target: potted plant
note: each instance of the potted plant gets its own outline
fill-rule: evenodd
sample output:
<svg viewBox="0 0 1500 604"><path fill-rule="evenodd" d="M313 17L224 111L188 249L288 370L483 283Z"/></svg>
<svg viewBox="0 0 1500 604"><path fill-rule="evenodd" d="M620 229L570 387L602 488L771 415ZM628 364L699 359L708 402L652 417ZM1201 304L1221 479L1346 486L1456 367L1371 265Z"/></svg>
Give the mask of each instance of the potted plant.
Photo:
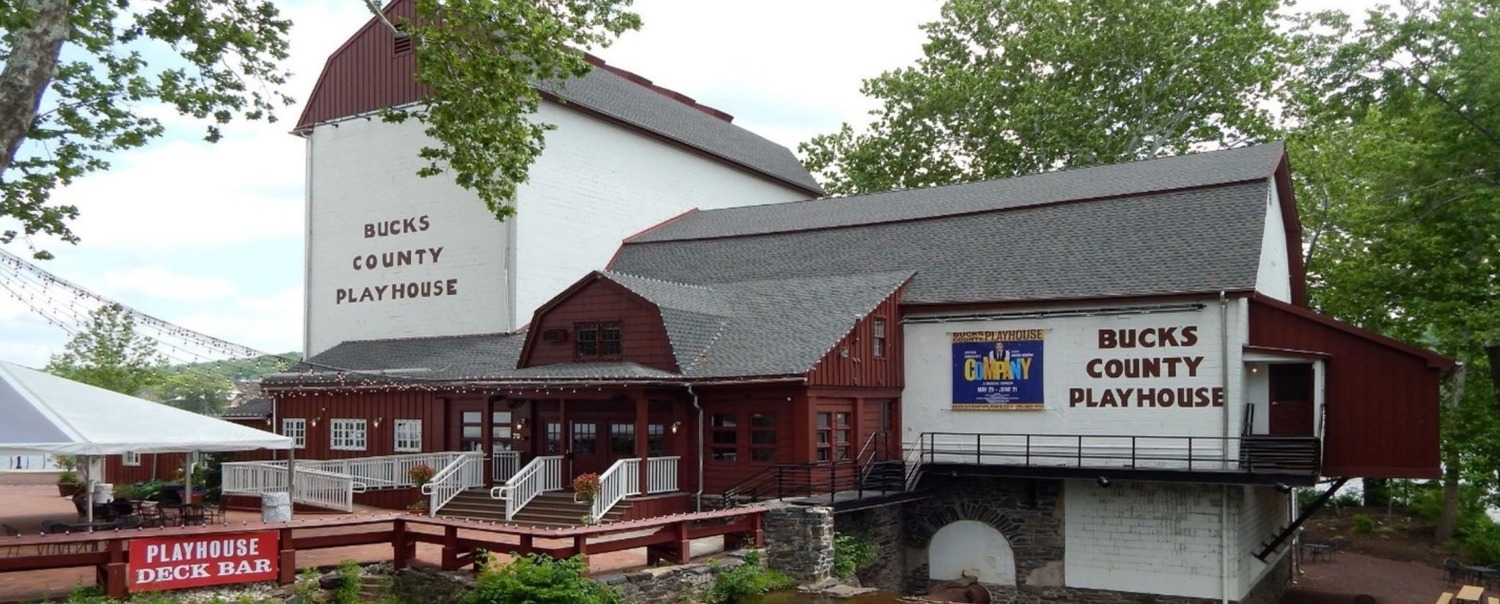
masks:
<svg viewBox="0 0 1500 604"><path fill-rule="evenodd" d="M429 483L436 474L436 470L427 464L418 464L408 469L408 477L419 493L425 485ZM428 511L429 504L427 499L419 495L419 499L408 505L407 510L412 514L425 515Z"/></svg>
<svg viewBox="0 0 1500 604"><path fill-rule="evenodd" d="M56 484L58 485L59 496L66 497L71 497L81 488L81 481L78 475L71 471L64 471L59 474Z"/></svg>
<svg viewBox="0 0 1500 604"><path fill-rule="evenodd" d="M595 473L586 473L578 476L573 480L572 484L575 495L575 501L588 504L592 504L600 489L600 481L599 476Z"/></svg>
<svg viewBox="0 0 1500 604"><path fill-rule="evenodd" d="M408 471L409 478L413 485L419 490L425 485L429 483L436 473L436 470L430 466L425 464L419 464L411 467Z"/></svg>

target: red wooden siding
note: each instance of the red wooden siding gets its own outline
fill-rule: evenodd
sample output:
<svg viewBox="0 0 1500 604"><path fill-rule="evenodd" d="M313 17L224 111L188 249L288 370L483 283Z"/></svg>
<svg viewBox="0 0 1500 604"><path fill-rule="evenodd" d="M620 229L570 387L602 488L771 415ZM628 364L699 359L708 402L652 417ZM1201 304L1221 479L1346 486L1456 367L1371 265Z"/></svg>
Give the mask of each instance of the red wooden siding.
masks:
<svg viewBox="0 0 1500 604"><path fill-rule="evenodd" d="M1439 381L1445 358L1315 316L1308 310L1256 297L1249 307L1249 344L1253 346L1320 352L1328 355L1325 385L1325 416L1323 476L1391 478L1437 478L1439 474Z"/></svg>
<svg viewBox="0 0 1500 604"><path fill-rule="evenodd" d="M422 421L424 451L444 451L445 419L443 400L438 395L428 392L396 392L317 393L303 396L276 395L276 432L281 432L283 419L298 418L306 419L306 447L295 451L298 458L319 460L390 455L396 454L394 438L395 419L418 419ZM366 419L366 448L362 450L331 450L331 423L333 419ZM378 427L373 422L378 418L382 421Z"/></svg>
<svg viewBox="0 0 1500 604"><path fill-rule="evenodd" d="M620 520L624 521L642 519L692 512L695 508L694 499L691 492L684 492L675 494L641 497L634 497L629 499L631 506L623 515Z"/></svg>
<svg viewBox="0 0 1500 604"><path fill-rule="evenodd" d="M322 122L414 102L426 97L431 91L416 83L413 75L416 69L415 52L395 53L395 37L385 26L373 18L329 57L296 127L299 131ZM385 8L384 13L389 20L410 19L415 15L412 3L406 0L397 0Z"/></svg>
<svg viewBox="0 0 1500 604"><path fill-rule="evenodd" d="M615 283L596 277L591 277L539 310L528 332L527 339L520 363L520 367L531 367L575 361L575 324L597 322L618 322L621 327L621 359L669 371L678 370L664 325L656 306ZM566 336L557 341L547 341L543 336L548 330L566 330Z"/></svg>
<svg viewBox="0 0 1500 604"><path fill-rule="evenodd" d="M704 456L704 489L706 493L715 495L773 465L808 462L805 445L799 442L801 417L806 408L799 405L793 391L783 388L743 387L718 389L700 393L700 403L703 408L703 441L696 451ZM752 443L756 429L752 425L752 415L774 416L775 444ZM715 415L732 415L736 423L734 444L714 443ZM712 452L716 447L735 450L735 461L714 460ZM756 461L753 457L756 448L774 450L771 461ZM682 466L684 474L696 472L696 460L684 455Z"/></svg>
<svg viewBox="0 0 1500 604"><path fill-rule="evenodd" d="M903 386L903 348L898 304L905 289L904 284L862 319L825 355L808 375L808 385L813 386L867 386L899 388ZM874 326L875 319L883 319L886 336L883 356L875 357Z"/></svg>

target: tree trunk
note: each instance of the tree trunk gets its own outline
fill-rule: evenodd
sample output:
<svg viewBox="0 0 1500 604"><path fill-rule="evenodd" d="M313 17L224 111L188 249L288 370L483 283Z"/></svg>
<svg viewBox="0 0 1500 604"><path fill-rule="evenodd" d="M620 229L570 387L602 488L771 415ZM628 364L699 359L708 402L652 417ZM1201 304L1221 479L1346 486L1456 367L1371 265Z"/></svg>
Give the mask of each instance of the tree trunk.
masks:
<svg viewBox="0 0 1500 604"><path fill-rule="evenodd" d="M24 11L35 11L27 27L15 32L11 51L0 74L0 146L4 146L5 152L0 158L0 175L4 174L30 131L44 94L56 72L61 48L70 35L69 0L24 0Z"/></svg>
<svg viewBox="0 0 1500 604"><path fill-rule="evenodd" d="M1435 531L1435 542L1440 545L1453 538L1456 532L1460 500L1459 462L1457 448L1450 443L1446 448L1443 464L1443 481L1444 495L1442 508ZM1449 413L1454 413L1461 402L1464 393L1467 364L1459 363L1450 374L1451 386L1450 390Z"/></svg>

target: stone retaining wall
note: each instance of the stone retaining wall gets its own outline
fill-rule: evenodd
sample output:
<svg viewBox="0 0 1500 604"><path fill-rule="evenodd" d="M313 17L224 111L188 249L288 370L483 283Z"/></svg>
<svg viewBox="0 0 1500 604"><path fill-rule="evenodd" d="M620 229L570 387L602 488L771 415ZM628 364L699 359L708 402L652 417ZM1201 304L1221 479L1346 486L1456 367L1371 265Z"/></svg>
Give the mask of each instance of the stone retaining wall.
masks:
<svg viewBox="0 0 1500 604"><path fill-rule="evenodd" d="M907 571L905 533L901 505L889 505L869 509L842 513L835 516L834 524L838 533L861 537L874 543L878 549L876 560L867 568L860 570L858 574L859 584L866 587L872 587L885 591L901 591L905 586Z"/></svg>
<svg viewBox="0 0 1500 604"><path fill-rule="evenodd" d="M832 509L825 507L808 507L790 505L769 510L766 514L762 525L765 542L765 558L768 567L784 574L802 584L820 581L829 577L832 571L835 525Z"/></svg>

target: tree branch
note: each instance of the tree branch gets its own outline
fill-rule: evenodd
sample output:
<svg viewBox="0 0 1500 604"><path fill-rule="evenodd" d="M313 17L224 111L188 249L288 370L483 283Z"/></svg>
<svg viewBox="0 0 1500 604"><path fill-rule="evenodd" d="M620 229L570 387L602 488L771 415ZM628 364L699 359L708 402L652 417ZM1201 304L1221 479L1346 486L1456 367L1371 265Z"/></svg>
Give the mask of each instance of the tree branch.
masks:
<svg viewBox="0 0 1500 604"><path fill-rule="evenodd" d="M0 157L0 175L10 165L28 133L37 114L41 100L56 72L61 48L69 33L69 0L26 0L24 10L34 11L34 16L28 27L13 33L15 39L10 53L0 74L0 147L4 148L4 155Z"/></svg>
<svg viewBox="0 0 1500 604"><path fill-rule="evenodd" d="M400 33L395 25L386 18L376 0L364 0L364 3L374 16L393 33Z"/></svg>

